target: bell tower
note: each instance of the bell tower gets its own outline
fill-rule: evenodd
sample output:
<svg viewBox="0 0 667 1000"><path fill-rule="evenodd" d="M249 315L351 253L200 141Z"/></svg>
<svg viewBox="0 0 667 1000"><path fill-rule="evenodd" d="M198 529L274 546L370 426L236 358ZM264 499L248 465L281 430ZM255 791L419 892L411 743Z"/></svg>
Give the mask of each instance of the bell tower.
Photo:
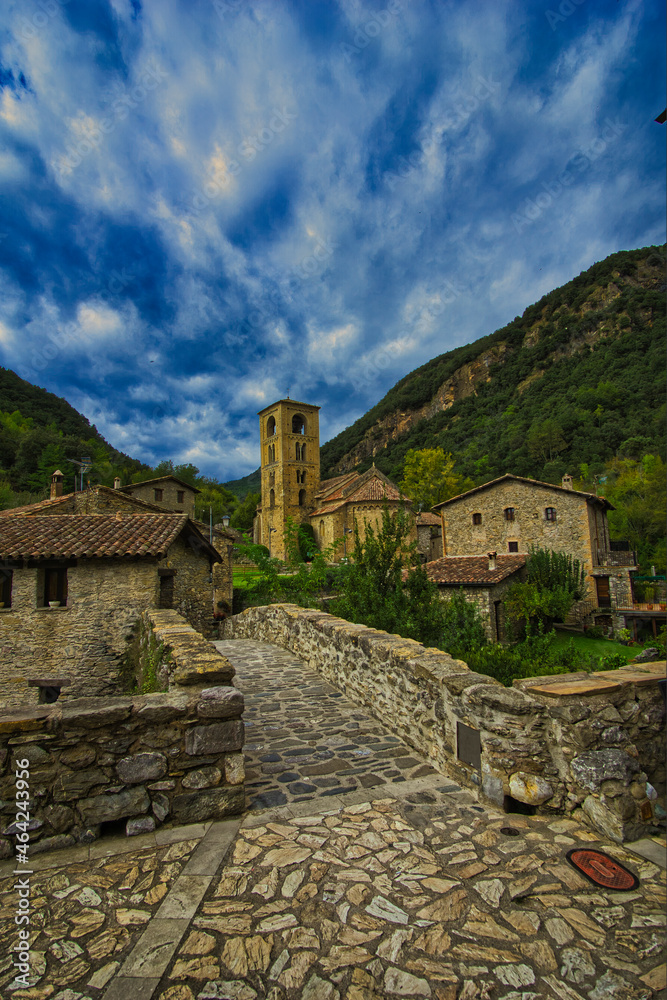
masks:
<svg viewBox="0 0 667 1000"><path fill-rule="evenodd" d="M261 513L259 542L268 547L272 556L282 559L286 558L285 529L288 516L298 523L309 522L309 515L315 508L315 494L319 488L320 476L319 433L319 407L283 398L259 412L261 461Z"/></svg>

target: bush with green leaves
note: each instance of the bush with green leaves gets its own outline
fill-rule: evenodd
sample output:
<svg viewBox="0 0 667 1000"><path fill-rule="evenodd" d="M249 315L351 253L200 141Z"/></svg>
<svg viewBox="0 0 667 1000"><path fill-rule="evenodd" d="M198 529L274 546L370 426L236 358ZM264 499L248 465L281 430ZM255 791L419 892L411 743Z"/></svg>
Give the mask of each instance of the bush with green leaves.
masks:
<svg viewBox="0 0 667 1000"><path fill-rule="evenodd" d="M585 593L585 571L579 561L568 555L541 548L531 548L527 563L527 580L511 585L504 602L505 608L510 625L517 639L526 638L537 631L548 632L555 622L561 622L566 618L574 602L581 599Z"/></svg>
<svg viewBox="0 0 667 1000"><path fill-rule="evenodd" d="M407 513L401 509L392 514L386 506L382 509L382 523L376 532L370 524L362 541L355 523L353 562L347 566L341 579L342 595L331 604L330 609L332 613L349 621L362 623L374 628L432 645L441 641L444 609L436 587L418 563L416 543L409 541L411 526Z"/></svg>
<svg viewBox="0 0 667 1000"><path fill-rule="evenodd" d="M464 658L468 654L487 645L487 638L482 617L476 606L467 600L462 589L454 592L449 600L444 603L444 608L441 639L442 648L456 656Z"/></svg>

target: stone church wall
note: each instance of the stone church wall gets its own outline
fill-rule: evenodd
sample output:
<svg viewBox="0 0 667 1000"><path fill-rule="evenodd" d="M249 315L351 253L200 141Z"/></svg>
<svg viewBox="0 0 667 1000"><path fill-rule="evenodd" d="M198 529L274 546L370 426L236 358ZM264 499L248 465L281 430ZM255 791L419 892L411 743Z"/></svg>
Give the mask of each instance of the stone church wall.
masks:
<svg viewBox="0 0 667 1000"><path fill-rule="evenodd" d="M642 837L653 817L651 795L665 807L664 721L665 709L657 681L665 672L665 664L646 664L593 675L578 674L521 681L507 689L489 677L470 671L466 664L441 651L320 612L284 604L250 609L224 622L224 637L267 641L288 649L318 671L329 682L366 706L381 722L431 760L434 766L502 807L518 801L547 814L573 814L618 841ZM478 743L478 759L468 760L463 749L466 734Z"/></svg>

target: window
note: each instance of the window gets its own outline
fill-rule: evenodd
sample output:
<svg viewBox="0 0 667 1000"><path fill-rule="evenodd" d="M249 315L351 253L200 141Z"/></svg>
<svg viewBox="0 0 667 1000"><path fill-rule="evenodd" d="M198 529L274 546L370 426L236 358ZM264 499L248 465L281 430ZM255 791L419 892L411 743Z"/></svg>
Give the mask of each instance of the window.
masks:
<svg viewBox="0 0 667 1000"><path fill-rule="evenodd" d="M274 509L275 505L275 491L271 488L269 495L269 507Z"/></svg>
<svg viewBox="0 0 667 1000"><path fill-rule="evenodd" d="M556 513L556 509L552 507L546 507L545 510L545 520L554 522L557 520Z"/></svg>
<svg viewBox="0 0 667 1000"><path fill-rule="evenodd" d="M43 606L47 606L51 603L58 603L63 606L67 603L67 568L46 568L44 572L44 599Z"/></svg>
<svg viewBox="0 0 667 1000"><path fill-rule="evenodd" d="M478 512L477 513L473 513L472 518L472 522L474 525L478 525L482 524L482 514Z"/></svg>
<svg viewBox="0 0 667 1000"><path fill-rule="evenodd" d="M159 502L163 500L163 489L155 488L154 491L154 500Z"/></svg>
<svg viewBox="0 0 667 1000"><path fill-rule="evenodd" d="M511 522L515 520L515 508L509 507L504 510L504 514L505 520Z"/></svg>
<svg viewBox="0 0 667 1000"><path fill-rule="evenodd" d="M6 608L11 607L12 588L13 576L13 571L6 568L0 568L0 604Z"/></svg>
<svg viewBox="0 0 667 1000"><path fill-rule="evenodd" d="M325 528L325 524L323 520L321 520L319 524L319 528L320 540L323 539L324 535Z"/></svg>
<svg viewBox="0 0 667 1000"><path fill-rule="evenodd" d="M304 461L306 460L306 446L304 443L301 447L301 460Z"/></svg>
<svg viewBox="0 0 667 1000"><path fill-rule="evenodd" d="M508 549L509 553L518 553L518 542L509 542L508 545Z"/></svg>
<svg viewBox="0 0 667 1000"><path fill-rule="evenodd" d="M177 491L177 503L182 504L185 502L185 491L180 490L182 491Z"/></svg>
<svg viewBox="0 0 667 1000"><path fill-rule="evenodd" d="M275 472L271 472L270 474L269 472L269 485L274 487L275 483Z"/></svg>
<svg viewBox="0 0 667 1000"><path fill-rule="evenodd" d="M295 448L295 456L297 461L301 459L301 445L298 443L296 443Z"/></svg>
<svg viewBox="0 0 667 1000"><path fill-rule="evenodd" d="M304 490L300 490L299 492L299 496L298 500L299 506L303 506L305 505L306 497L306 491Z"/></svg>
<svg viewBox="0 0 667 1000"><path fill-rule="evenodd" d="M275 455L276 457L275 445L269 445L268 450L268 463L272 463L276 461Z"/></svg>
<svg viewBox="0 0 667 1000"><path fill-rule="evenodd" d="M304 435L306 430L306 424L305 420L303 416L299 414L294 414L292 421L292 433L297 434Z"/></svg>
<svg viewBox="0 0 667 1000"><path fill-rule="evenodd" d="M271 436L275 435L276 431L276 422L274 417L270 416L267 421L267 436L271 437Z"/></svg>

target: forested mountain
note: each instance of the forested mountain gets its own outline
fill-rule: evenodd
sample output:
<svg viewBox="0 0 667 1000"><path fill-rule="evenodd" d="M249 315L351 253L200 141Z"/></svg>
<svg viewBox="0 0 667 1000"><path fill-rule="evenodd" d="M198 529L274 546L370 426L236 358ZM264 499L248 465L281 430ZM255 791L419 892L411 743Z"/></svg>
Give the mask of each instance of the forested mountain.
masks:
<svg viewBox="0 0 667 1000"><path fill-rule="evenodd" d="M114 476L119 475L124 482L129 482L133 475L148 471L148 466L113 448L89 421L65 400L22 379L11 370L0 368L0 489L4 490L0 498L0 506L9 506L9 493L19 494L22 501L27 502L34 496L37 500L48 494L51 473L58 467L64 473L66 489L72 489L77 466L67 460L89 456L94 464L90 474L94 482L112 486Z"/></svg>
<svg viewBox="0 0 667 1000"><path fill-rule="evenodd" d="M321 448L322 478L357 468L362 471L373 461L390 479L400 479L407 450L441 447L455 456L457 472L480 483L508 472L558 483L564 471L579 475L583 464L591 475L604 473L605 464L615 456L639 460L645 453L665 454L665 246L616 253L545 296L500 331L439 356L401 379L368 413Z"/></svg>

